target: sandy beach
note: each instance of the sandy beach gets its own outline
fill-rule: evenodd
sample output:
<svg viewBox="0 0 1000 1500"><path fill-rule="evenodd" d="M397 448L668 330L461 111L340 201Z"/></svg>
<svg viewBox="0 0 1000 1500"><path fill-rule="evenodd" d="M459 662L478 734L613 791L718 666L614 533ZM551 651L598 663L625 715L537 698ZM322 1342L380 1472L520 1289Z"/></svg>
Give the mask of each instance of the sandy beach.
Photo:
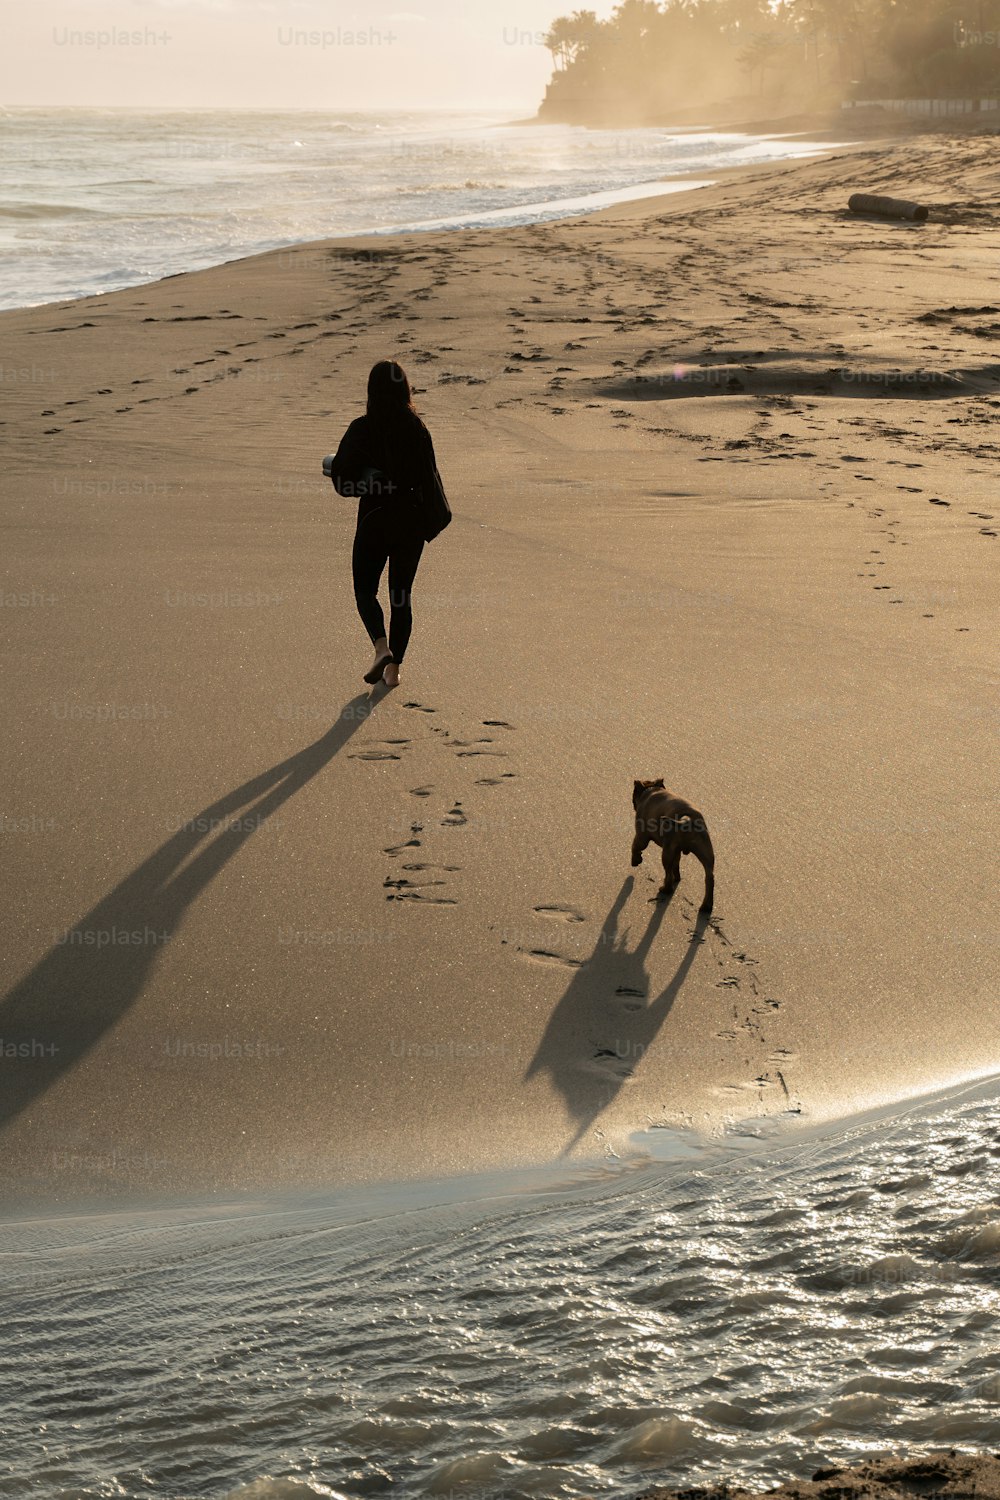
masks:
<svg viewBox="0 0 1000 1500"><path fill-rule="evenodd" d="M631 1134L657 1124L711 1130L762 1115L816 1121L996 1069L997 558L998 188L995 141L934 136L841 151L815 162L733 174L715 186L538 227L375 238L292 248L127 291L2 315L6 793L4 806L3 1191L9 1205L184 1196L456 1172L626 1150ZM423 558L414 596L415 632L399 690L369 693L360 679L371 658L349 587L354 505L335 496L319 468L361 406L370 364L396 356L414 378L456 518ZM704 811L717 846L714 924L693 941L702 875L691 860L670 906L657 905L658 861L629 872L632 779L658 776ZM922 198L933 210L925 225L852 219L845 202L858 189Z"/></svg>

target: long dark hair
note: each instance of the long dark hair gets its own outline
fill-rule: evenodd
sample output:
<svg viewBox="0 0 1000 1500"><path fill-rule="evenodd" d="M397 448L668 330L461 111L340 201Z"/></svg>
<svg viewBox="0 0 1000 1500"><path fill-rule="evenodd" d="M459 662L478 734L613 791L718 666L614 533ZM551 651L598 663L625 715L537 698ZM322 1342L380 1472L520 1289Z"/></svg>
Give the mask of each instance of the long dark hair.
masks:
<svg viewBox="0 0 1000 1500"><path fill-rule="evenodd" d="M404 369L396 361L384 360L375 364L369 375L367 391L367 415L381 426L398 427L408 424L418 416L413 404L410 382Z"/></svg>

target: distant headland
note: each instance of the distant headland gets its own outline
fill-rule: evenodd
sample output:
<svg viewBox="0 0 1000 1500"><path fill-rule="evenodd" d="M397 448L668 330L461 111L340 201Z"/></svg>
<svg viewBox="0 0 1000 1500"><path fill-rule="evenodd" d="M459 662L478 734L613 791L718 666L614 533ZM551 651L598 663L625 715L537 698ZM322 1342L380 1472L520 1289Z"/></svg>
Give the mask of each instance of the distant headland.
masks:
<svg viewBox="0 0 1000 1500"><path fill-rule="evenodd" d="M555 67L538 113L538 120L614 128L662 124L719 123L833 110L849 100L996 97L1000 91L1000 0L978 0L961 15L952 0L921 0L921 4L887 7L882 0L777 0L622 0L605 22L588 9L555 19L545 38Z"/></svg>

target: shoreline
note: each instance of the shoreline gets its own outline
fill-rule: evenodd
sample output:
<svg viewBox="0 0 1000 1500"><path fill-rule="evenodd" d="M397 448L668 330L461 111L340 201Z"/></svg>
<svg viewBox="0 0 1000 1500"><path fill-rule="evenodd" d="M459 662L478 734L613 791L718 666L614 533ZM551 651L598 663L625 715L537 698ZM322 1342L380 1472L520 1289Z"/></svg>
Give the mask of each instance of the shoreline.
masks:
<svg viewBox="0 0 1000 1500"><path fill-rule="evenodd" d="M317 245L369 237L390 238L413 234L473 231L482 228L515 228L538 223L553 223L568 219L584 218L619 204L640 203L705 186L710 187L733 176L766 166L793 166L805 159L819 159L837 148L846 150L871 143L866 135L842 141L831 137L823 150L778 161L745 163L713 170L709 176L698 170L669 174L663 178L629 186L600 190L583 196L540 200L532 203L485 211L479 215L457 215L353 231L344 235L271 242L233 256L108 289L85 291L71 297L28 303L0 309L0 315L38 309L72 306L88 298L102 297L156 285L165 280L234 265L268 254L301 252ZM720 133L767 139L790 139L803 132L765 132L751 129L704 126L705 135ZM556 123L538 120L498 121L493 128ZM636 128L661 129L653 126Z"/></svg>
<svg viewBox="0 0 1000 1500"><path fill-rule="evenodd" d="M985 1494L982 1481L957 1489L965 1472L933 1470L942 1435L977 1459L994 1444L996 1375L975 1331L991 1326L990 1268L998 1247L989 1161L998 1121L996 1079L989 1092L968 1090L875 1130L828 1133L792 1150L743 1137L726 1153L662 1164L607 1160L431 1186L418 1181L351 1191L216 1200L115 1213L112 1235L106 1213L38 1217L7 1227L8 1294L30 1293L52 1313L71 1306L73 1325L36 1369L43 1372L76 1359L88 1331L129 1330L132 1357L147 1347L146 1308L166 1284L172 1306L200 1308L206 1290L235 1282L245 1295L248 1265L255 1267L251 1313L287 1307L301 1362L325 1359L329 1336L321 1310L337 1297L338 1331L349 1348L391 1307L402 1264L414 1309L429 1329L460 1326L463 1340L438 1348L435 1378L443 1394L446 1374L486 1370L489 1445L458 1418L444 1439L412 1429L395 1486L417 1494L446 1467L496 1497L510 1491L508 1463L539 1464L522 1493L593 1495L595 1483L616 1495L712 1500L772 1494L799 1500ZM311 1451L315 1487L357 1487L363 1462L386 1458L384 1428L345 1465L341 1434L348 1423L376 1421L414 1386L408 1348L377 1362L378 1390L355 1397L336 1428L330 1418ZM182 1324L172 1342L156 1327L157 1369L169 1363L201 1397L208 1354ZM253 1437L243 1446L244 1478L265 1493L292 1476L285 1450ZM525 1451L525 1404L531 1400L541 1431L551 1435L553 1386L574 1409L556 1454ZM573 1313L526 1350L509 1354L508 1322L534 1315L534 1332L556 1298ZM609 1360L609 1379L580 1392L567 1343L585 1320L589 1357ZM121 1439L134 1463L148 1456L149 1425L125 1415ZM75 1429L65 1455L83 1477L94 1464L92 1439ZM184 1469L226 1464L195 1427ZM124 1271L129 1292L110 1310L90 1293ZM303 1445L309 1410L283 1408L291 1443ZM519 1395L516 1413L497 1391L501 1370ZM893 1456L877 1487L870 1467L875 1454ZM185 1405L174 1401L173 1427L192 1432ZM720 1366L718 1327L737 1354ZM347 1383L334 1372L325 1390L338 1393Z"/></svg>
<svg viewBox="0 0 1000 1500"><path fill-rule="evenodd" d="M708 1134L669 1123L634 1132L616 1155L594 1154L475 1172L357 1181L335 1189L336 1199L330 1198L331 1189L320 1181L304 1182L294 1191L279 1188L271 1194L221 1203L219 1194L157 1198L104 1205L82 1196L76 1201L31 1205L27 1211L0 1209L0 1224L10 1231L50 1219L63 1225L89 1220L107 1212L128 1213L135 1224L199 1212L242 1218L249 1207L266 1203L268 1215L330 1212L336 1203L338 1222L346 1226L368 1223L374 1217L387 1220L462 1206L506 1201L573 1198L610 1179L663 1170L701 1175L770 1163L777 1168L786 1167L791 1155L805 1147L814 1151L835 1148L853 1137L878 1137L880 1129L897 1133L916 1115L919 1124L929 1113L1000 1094L1000 1072L982 1072L839 1116L809 1121L791 1114L729 1121L724 1133ZM112 1158L102 1164L92 1161L89 1170L122 1168Z"/></svg>

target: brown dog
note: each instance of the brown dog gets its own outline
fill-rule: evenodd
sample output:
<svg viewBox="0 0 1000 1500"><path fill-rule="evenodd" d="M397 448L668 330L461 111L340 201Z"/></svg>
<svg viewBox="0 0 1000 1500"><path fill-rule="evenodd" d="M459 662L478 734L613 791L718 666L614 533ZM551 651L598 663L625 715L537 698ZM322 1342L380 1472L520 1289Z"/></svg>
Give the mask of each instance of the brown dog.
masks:
<svg viewBox="0 0 1000 1500"><path fill-rule="evenodd" d="M635 814L635 835L632 846L631 862L633 867L640 865L644 849L652 841L661 846L665 880L658 897L665 901L673 894L680 880L680 855L695 854L705 870L705 892L699 914L708 916L712 911L714 894L714 851L704 818L701 813L684 800L667 791L662 778L654 780L635 780L633 794Z"/></svg>

